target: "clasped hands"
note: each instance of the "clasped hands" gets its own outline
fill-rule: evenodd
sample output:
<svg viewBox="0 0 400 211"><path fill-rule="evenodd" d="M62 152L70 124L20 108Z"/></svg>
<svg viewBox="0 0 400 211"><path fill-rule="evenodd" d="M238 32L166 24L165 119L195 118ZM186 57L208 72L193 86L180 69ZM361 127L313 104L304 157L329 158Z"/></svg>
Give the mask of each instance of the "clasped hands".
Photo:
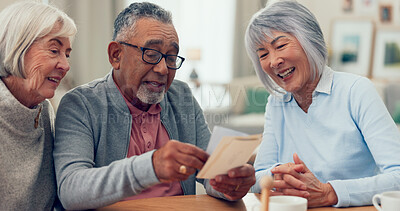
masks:
<svg viewBox="0 0 400 211"><path fill-rule="evenodd" d="M299 157L295 152L293 156L294 163L288 163L280 165L272 169L271 172L274 176L274 180L273 187L275 190L271 192L271 195L290 195L303 197L308 199L308 207L313 207L330 206L336 204L338 199L334 190L329 183L321 183L315 176L307 167L303 161Z"/></svg>
<svg viewBox="0 0 400 211"><path fill-rule="evenodd" d="M195 173L197 169L201 169L207 160L209 156L205 151L193 145L173 140L170 140L162 147L154 152L153 157L153 164L156 175L161 182L184 181L191 175ZM255 169L250 165L247 164L230 170L227 175L218 175L209 181L211 186L216 190L224 194L227 199L232 200L237 200L246 195L251 186L255 184Z"/></svg>

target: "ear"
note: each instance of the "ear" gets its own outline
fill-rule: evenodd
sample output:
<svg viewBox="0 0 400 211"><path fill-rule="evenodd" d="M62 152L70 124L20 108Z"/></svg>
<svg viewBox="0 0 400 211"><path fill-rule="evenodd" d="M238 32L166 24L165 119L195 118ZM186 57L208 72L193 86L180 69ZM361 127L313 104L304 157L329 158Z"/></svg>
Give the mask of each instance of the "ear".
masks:
<svg viewBox="0 0 400 211"><path fill-rule="evenodd" d="M117 42L113 41L109 43L108 48L108 53L109 61L113 68L113 69L118 70L120 67L120 61L122 56L122 52L121 45Z"/></svg>

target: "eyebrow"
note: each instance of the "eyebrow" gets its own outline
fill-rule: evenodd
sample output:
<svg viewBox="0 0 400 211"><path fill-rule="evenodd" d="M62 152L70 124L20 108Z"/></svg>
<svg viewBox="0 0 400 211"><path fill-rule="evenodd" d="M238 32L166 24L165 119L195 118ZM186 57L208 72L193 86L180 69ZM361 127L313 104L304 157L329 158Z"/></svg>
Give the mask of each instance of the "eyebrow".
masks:
<svg viewBox="0 0 400 211"><path fill-rule="evenodd" d="M272 45L273 44L281 38L287 37L285 36L281 35L283 36L279 36L273 39L270 43ZM259 48L256 50L256 52L261 51L266 49L264 48Z"/></svg>
<svg viewBox="0 0 400 211"><path fill-rule="evenodd" d="M280 36L279 36L273 39L270 43L271 45L275 43L275 42L281 38L285 37L287 36L282 36L284 35Z"/></svg>
<svg viewBox="0 0 400 211"><path fill-rule="evenodd" d="M259 48L256 50L256 52L261 51L266 49L264 48Z"/></svg>
<svg viewBox="0 0 400 211"><path fill-rule="evenodd" d="M152 45L163 44L163 41L161 40L150 40L146 41L146 42L144 46L146 47ZM175 42L173 42L172 45L179 53L179 45Z"/></svg>
<svg viewBox="0 0 400 211"><path fill-rule="evenodd" d="M63 46L63 44L59 39L55 38L48 40L51 41L55 41L59 43L59 45Z"/></svg>
<svg viewBox="0 0 400 211"><path fill-rule="evenodd" d="M51 41L56 41L59 45L64 46L64 45L59 39L55 38L48 40ZM68 48L67 50L72 51L72 48Z"/></svg>

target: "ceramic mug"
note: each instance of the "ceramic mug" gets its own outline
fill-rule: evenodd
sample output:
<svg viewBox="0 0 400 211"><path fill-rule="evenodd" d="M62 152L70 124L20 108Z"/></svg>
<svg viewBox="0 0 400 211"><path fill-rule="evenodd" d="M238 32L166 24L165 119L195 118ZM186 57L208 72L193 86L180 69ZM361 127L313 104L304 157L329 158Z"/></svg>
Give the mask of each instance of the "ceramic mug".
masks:
<svg viewBox="0 0 400 211"><path fill-rule="evenodd" d="M293 196L271 196L269 199L269 211L306 211L307 209L307 199L301 197Z"/></svg>
<svg viewBox="0 0 400 211"><path fill-rule="evenodd" d="M389 192L385 192L381 194L377 194L373 196L372 202L376 209L380 211L399 211L400 209L400 191L391 191ZM380 207L378 201L380 201L381 206Z"/></svg>

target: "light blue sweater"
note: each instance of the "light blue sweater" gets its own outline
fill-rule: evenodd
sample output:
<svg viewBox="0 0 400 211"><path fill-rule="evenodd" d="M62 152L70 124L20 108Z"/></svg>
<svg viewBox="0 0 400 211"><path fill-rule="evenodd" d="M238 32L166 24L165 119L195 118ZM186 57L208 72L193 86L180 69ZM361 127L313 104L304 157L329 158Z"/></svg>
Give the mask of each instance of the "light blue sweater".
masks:
<svg viewBox="0 0 400 211"><path fill-rule="evenodd" d="M293 161L293 153L297 153L307 166L322 183L330 182L338 197L338 207L357 206L370 204L374 194L392 190L400 190L400 136L399 131L371 82L366 78L342 72L334 72L327 66L313 95L313 100L307 114L300 108L292 96L288 94L282 99L270 95L266 110L266 120L262 143L255 162L257 183L253 186L252 191L260 192L259 181L265 175L270 174L271 168L277 165Z"/></svg>

